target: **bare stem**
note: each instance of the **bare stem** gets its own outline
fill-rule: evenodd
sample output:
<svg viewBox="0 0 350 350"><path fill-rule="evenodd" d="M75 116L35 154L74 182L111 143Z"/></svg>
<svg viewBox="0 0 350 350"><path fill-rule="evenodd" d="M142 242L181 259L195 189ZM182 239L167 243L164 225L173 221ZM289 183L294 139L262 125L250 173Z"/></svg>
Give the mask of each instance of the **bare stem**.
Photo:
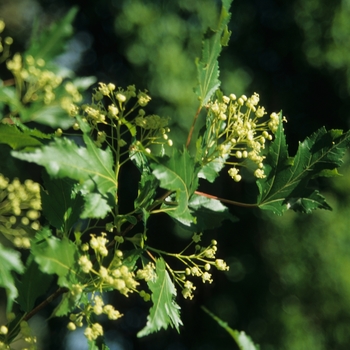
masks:
<svg viewBox="0 0 350 350"><path fill-rule="evenodd" d="M48 305L49 304L55 299L61 295L69 291L69 289L64 287L60 287L52 294L45 300L24 316L23 320L26 321L27 321L33 316Z"/></svg>
<svg viewBox="0 0 350 350"><path fill-rule="evenodd" d="M188 148L190 144L192 137L195 125L197 120L202 107L200 106L197 110L197 111L194 117L193 122L189 131L189 132L186 144L186 148Z"/></svg>
<svg viewBox="0 0 350 350"><path fill-rule="evenodd" d="M237 206L243 207L247 207L251 208L259 206L256 204L251 204L234 201L222 198L216 196L201 192L197 191L193 192L198 195L213 199L219 200L221 202Z"/></svg>

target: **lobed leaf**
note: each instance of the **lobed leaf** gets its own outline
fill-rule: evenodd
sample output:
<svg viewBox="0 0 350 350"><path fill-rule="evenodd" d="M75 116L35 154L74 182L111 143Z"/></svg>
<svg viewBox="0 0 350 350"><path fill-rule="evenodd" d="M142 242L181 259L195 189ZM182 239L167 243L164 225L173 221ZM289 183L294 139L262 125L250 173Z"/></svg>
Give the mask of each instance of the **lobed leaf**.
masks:
<svg viewBox="0 0 350 350"><path fill-rule="evenodd" d="M80 279L78 277L79 266L77 265L78 249L75 244L66 237L61 240L53 236L48 235L42 239L32 244L31 251L37 264L39 265L41 271L47 274L56 274L58 277L58 285L62 287L69 287ZM42 230L46 234L50 231L47 228Z"/></svg>
<svg viewBox="0 0 350 350"><path fill-rule="evenodd" d="M202 58L196 60L197 69L198 85L195 89L195 93L199 96L201 107L206 105L210 98L219 87L220 86L219 73L218 58L221 52L223 46L227 46L230 35L230 33L227 28L231 15L229 10L232 0L223 0L221 12L219 19L218 24L216 29L208 29L208 30L204 37L202 47Z"/></svg>
<svg viewBox="0 0 350 350"><path fill-rule="evenodd" d="M0 287L5 288L7 295L7 311L9 312L12 308L13 302L18 295L18 292L12 272L23 273L24 267L21 261L20 253L12 249L4 247L0 242Z"/></svg>
<svg viewBox="0 0 350 350"><path fill-rule="evenodd" d="M240 332L229 327L227 323L222 320L207 309L206 308L202 306L202 309L208 314L223 328L229 333L234 340L238 346L239 350L258 350L260 349L259 345L254 344L254 343L248 335L243 331Z"/></svg>
<svg viewBox="0 0 350 350"><path fill-rule="evenodd" d="M221 226L222 222L225 220L229 220L232 222L238 221L229 211L227 207L220 202L221 201L194 194L193 194L188 203L191 214L195 217L195 221L184 227L185 229L189 229L194 232L200 232L204 230L213 229Z"/></svg>
<svg viewBox="0 0 350 350"><path fill-rule="evenodd" d="M17 158L44 166L48 173L54 178L69 178L80 182L80 189L85 197L86 203L86 207L82 217L104 217L114 204L114 199L117 188L117 181L113 169L113 158L110 149L103 150L96 147L91 139L87 135L83 135L87 148L77 146L77 144L70 140L65 138L56 138L55 141L46 146L29 153L19 152L12 152L13 156Z"/></svg>
<svg viewBox="0 0 350 350"><path fill-rule="evenodd" d="M16 150L28 148L38 147L42 145L41 139L48 139L51 137L42 133L37 130L26 129L21 131L16 125L0 124L0 143L9 145L12 149Z"/></svg>
<svg viewBox="0 0 350 350"><path fill-rule="evenodd" d="M179 314L179 305L173 300L176 295L176 289L169 276L163 259L159 258L156 262L156 273L157 277L155 279L148 282L148 286L152 292L152 298L153 306L151 307L146 326L142 330L138 332L137 336L142 337L158 331L162 328L167 329L169 325L176 328L179 333L179 327L182 323Z"/></svg>
<svg viewBox="0 0 350 350"><path fill-rule="evenodd" d="M76 182L68 178L58 179L52 179L44 172L43 177L45 190L41 189L41 194L43 213L46 218L51 225L64 233L68 233L73 226L78 221L84 201L80 193L75 190Z"/></svg>
<svg viewBox="0 0 350 350"><path fill-rule="evenodd" d="M270 210L277 214L281 215L288 209L308 213L317 208L327 209L331 209L321 194L316 190L309 188L309 181L320 176L336 176L338 173L334 170L342 164L342 159L349 144L350 140L350 132L344 133L339 130L332 130L328 131L323 127L299 144L298 150L294 158L289 158L283 127L281 122L275 136L275 140L271 144L265 163L266 163L265 170L266 178L257 180L257 184L259 189L258 206L263 209Z"/></svg>
<svg viewBox="0 0 350 350"><path fill-rule="evenodd" d="M17 286L19 294L16 300L24 312L28 312L32 310L35 304L36 299L40 296L44 295L53 281L53 275L48 275L44 273L39 269L39 265L35 261L33 255L30 255L27 260L26 266L26 270L18 281Z"/></svg>
<svg viewBox="0 0 350 350"><path fill-rule="evenodd" d="M26 52L26 55L30 55L36 58L41 58L48 62L55 58L64 51L67 40L73 33L72 23L78 11L78 7L72 7L66 15L59 21L53 24L48 28L44 30L38 36L38 32L34 31L31 40L29 48Z"/></svg>
<svg viewBox="0 0 350 350"><path fill-rule="evenodd" d="M173 150L173 155L162 163L152 163L151 167L153 170L153 175L160 181L160 187L171 191L175 191L175 204L165 203L162 208L166 209L167 214L178 220L186 225L190 225L194 218L191 214L188 205L189 199L198 186L198 179L197 175L198 171L194 160L185 148L182 153L176 149Z"/></svg>

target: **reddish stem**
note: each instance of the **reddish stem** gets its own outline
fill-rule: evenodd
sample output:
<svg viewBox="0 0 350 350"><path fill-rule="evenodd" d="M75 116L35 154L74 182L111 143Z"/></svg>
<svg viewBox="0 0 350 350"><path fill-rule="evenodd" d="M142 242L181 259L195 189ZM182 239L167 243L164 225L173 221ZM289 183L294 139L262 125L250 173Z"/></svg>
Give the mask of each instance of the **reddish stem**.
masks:
<svg viewBox="0 0 350 350"><path fill-rule="evenodd" d="M193 192L198 195L213 199L219 200L221 202L225 203L242 207L248 207L252 208L253 207L257 207L257 204L251 204L238 202L222 198L212 195L198 191Z"/></svg>
<svg viewBox="0 0 350 350"><path fill-rule="evenodd" d="M200 106L197 111L195 117L194 117L192 125L189 131L189 132L186 144L186 148L188 148L190 144L192 137L195 125L197 120L202 107Z"/></svg>

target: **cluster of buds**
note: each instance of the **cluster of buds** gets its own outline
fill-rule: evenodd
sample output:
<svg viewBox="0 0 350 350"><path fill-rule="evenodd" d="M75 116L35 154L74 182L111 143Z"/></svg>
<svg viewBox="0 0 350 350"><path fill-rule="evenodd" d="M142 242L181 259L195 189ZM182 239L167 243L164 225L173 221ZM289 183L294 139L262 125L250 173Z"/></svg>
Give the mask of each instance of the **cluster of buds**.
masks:
<svg viewBox="0 0 350 350"><path fill-rule="evenodd" d="M7 59L9 57L9 53L10 47L12 45L13 41L14 40L10 37L5 37L3 40L1 36L0 37L0 55L1 53L0 59L0 63ZM1 20L0 21L0 34L4 31L5 27L5 22Z"/></svg>
<svg viewBox="0 0 350 350"><path fill-rule="evenodd" d="M107 316L109 320L116 320L123 316L118 310L115 310L114 306L109 304L105 304L101 296L93 293L89 302L84 305L84 309L78 313L74 313L70 314L69 319L70 321L67 325L68 330L73 331L78 327L83 327L85 319L88 325L85 330L84 334L88 340L95 340L98 336L103 335L103 327L98 323L92 323L91 320L93 317L95 320L95 316L103 315Z"/></svg>
<svg viewBox="0 0 350 350"><path fill-rule="evenodd" d="M81 101L82 97L75 85L68 81L63 87L63 77L56 74L52 71L46 68L46 62L41 58L35 59L33 56L29 55L23 58L18 52L13 57L13 58L7 61L7 67L12 73L16 80L16 84L20 89L22 101L25 104L38 101L43 101L45 105L57 104L57 99L61 108L68 112L71 115L75 115L77 111L77 108L75 104Z"/></svg>
<svg viewBox="0 0 350 350"><path fill-rule="evenodd" d="M222 259L216 259L217 245L217 240L212 240L209 246L203 247L198 244L201 239L201 234L194 233L191 244L195 242L195 253L190 255L178 254L173 254L173 256L177 257L186 267L184 271L173 271L176 281L181 286L183 297L191 299L194 297L193 292L196 288L191 280L186 279L191 276L201 278L203 283L213 283L212 275L209 271L213 265L217 270L226 271L230 269Z"/></svg>
<svg viewBox="0 0 350 350"><path fill-rule="evenodd" d="M139 283L135 279L135 275L127 266L123 264L123 252L120 250L115 250L113 258L108 267L102 265L103 260L108 254L106 233L101 233L101 235L97 237L92 234L89 244L87 242L81 246L81 249L86 252L91 248L95 254L99 268L95 270L88 254L82 254L77 263L80 265L82 271L87 274L92 274L95 287L102 289L113 289L117 290L122 294L126 296L131 292L135 291Z"/></svg>
<svg viewBox="0 0 350 350"><path fill-rule="evenodd" d="M16 247L30 249L30 236L36 232L40 227L39 219L41 207L40 186L31 180L26 180L23 184L16 178L11 182L0 173L0 230L4 236L8 238Z"/></svg>
<svg viewBox="0 0 350 350"><path fill-rule="evenodd" d="M112 83L107 84L99 82L99 86L93 91L91 104L86 104L82 106L83 116L83 122L87 122L96 132L96 137L95 144L100 148L104 142L111 142L111 146L115 140L110 139L108 135L103 131L99 129L99 124L103 124L111 126L113 131L117 137L117 142L119 147L123 147L127 144L122 137L126 130L118 130L122 125L134 136L138 131L140 134L137 138L143 151L150 152L149 146L154 145L162 145L166 144L172 146L172 140L170 140L168 134L171 130L167 127L168 119L155 115L147 115L143 107L147 106L151 98L146 91L136 91L135 85L129 85L126 89L118 88ZM77 122L73 127L79 130L79 125ZM131 101L130 108L126 107ZM133 113L133 117L129 116Z"/></svg>
<svg viewBox="0 0 350 350"><path fill-rule="evenodd" d="M205 149L202 160L203 164L207 164L219 158L226 160L225 163L232 166L227 173L237 182L241 180L238 167L255 165L254 177L261 178L265 177L263 161L265 157L262 152L265 148L265 142L272 140L274 134L277 130L280 120L279 116L275 113L271 114L269 119L263 118L266 115L265 108L259 105L259 95L255 92L249 99L244 95L238 98L233 93L229 96L220 96L217 100L210 102L207 106L208 110L207 123L208 128L205 141Z"/></svg>

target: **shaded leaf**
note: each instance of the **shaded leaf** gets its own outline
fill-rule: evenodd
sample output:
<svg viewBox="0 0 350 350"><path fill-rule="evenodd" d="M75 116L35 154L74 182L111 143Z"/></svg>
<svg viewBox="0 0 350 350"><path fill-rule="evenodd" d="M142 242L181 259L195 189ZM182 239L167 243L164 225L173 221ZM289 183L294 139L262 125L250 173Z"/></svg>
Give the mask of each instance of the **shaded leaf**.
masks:
<svg viewBox="0 0 350 350"><path fill-rule="evenodd" d="M226 28L231 16L229 10L232 0L223 0L221 12L218 24L216 29L208 29L208 30L204 37L202 51L202 58L196 60L198 81L198 86L194 89L200 100L201 106L205 106L210 98L218 88L220 86L219 73L218 58L221 52L222 46L227 46L230 34L230 33Z"/></svg>
<svg viewBox="0 0 350 350"><path fill-rule="evenodd" d="M28 312L32 310L35 304L36 299L40 296L44 295L53 281L53 275L48 275L44 273L40 270L38 265L35 261L33 256L31 255L27 258L26 269L17 285L18 285L19 296L16 300L19 304L23 312Z"/></svg>
<svg viewBox="0 0 350 350"><path fill-rule="evenodd" d="M257 184L259 189L258 204L260 208L273 211L274 213L282 215L285 210L290 209L302 212L307 213L317 208L327 209L331 209L321 194L316 190L309 188L309 180L322 176L338 175L335 169L342 165L342 159L346 149L349 145L350 135L349 131L344 134L339 130L332 130L328 131L323 127L299 144L298 150L294 158L289 157L283 129L281 121L274 140L270 146L268 155L265 162L265 170L266 178L257 180Z"/></svg>
<svg viewBox="0 0 350 350"><path fill-rule="evenodd" d="M20 253L12 249L4 247L0 242L0 287L2 287L6 290L7 296L7 311L9 312L12 308L13 302L18 295L18 292L12 272L23 273L24 267L21 261L20 257Z"/></svg>
<svg viewBox="0 0 350 350"><path fill-rule="evenodd" d="M188 201L193 192L195 191L198 185L198 179L197 175L198 171L195 162L186 149L182 152L175 149L173 151L173 155L163 163L152 163L151 166L153 170L153 174L160 182L160 187L173 191L175 191L174 201L175 203L172 204L166 203L161 207L166 209L167 214L180 221L185 224L189 225L194 219L188 207Z"/></svg>
<svg viewBox="0 0 350 350"><path fill-rule="evenodd" d="M167 329L169 325L174 328L179 332L179 327L182 323L179 314L179 307L174 300L176 293L175 287L170 278L165 266L165 261L160 257L156 262L156 279L148 282L148 286L152 292L152 298L153 306L151 307L146 326L137 334L138 337L142 337L157 331L163 328Z"/></svg>
<svg viewBox="0 0 350 350"><path fill-rule="evenodd" d="M76 190L76 181L67 178L59 179L50 179L48 175L44 172L43 177L45 190L41 191L42 206L44 215L51 225L63 232L68 233L79 218L82 208L84 202L82 197Z"/></svg>
<svg viewBox="0 0 350 350"><path fill-rule="evenodd" d="M36 58L41 58L48 62L64 51L67 40L73 33L72 23L78 11L78 7L72 7L66 15L60 20L54 23L48 28L45 29L40 32L40 36L35 30L32 36L29 48L26 52L26 55L30 55Z"/></svg>

